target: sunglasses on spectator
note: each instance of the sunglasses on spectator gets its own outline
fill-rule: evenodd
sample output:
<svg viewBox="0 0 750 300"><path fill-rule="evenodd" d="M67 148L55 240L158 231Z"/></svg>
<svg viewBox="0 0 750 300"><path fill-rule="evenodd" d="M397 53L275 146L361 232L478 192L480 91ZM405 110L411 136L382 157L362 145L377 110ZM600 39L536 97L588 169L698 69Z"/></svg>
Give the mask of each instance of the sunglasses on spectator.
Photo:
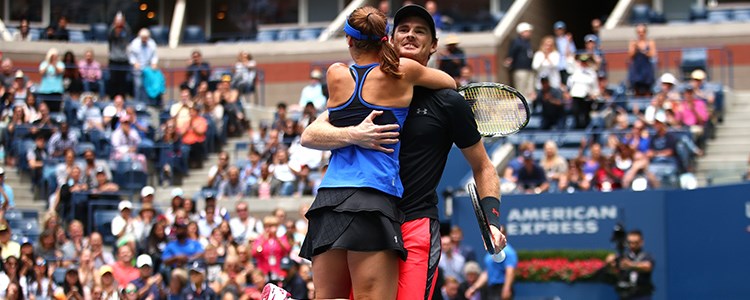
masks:
<svg viewBox="0 0 750 300"><path fill-rule="evenodd" d="M136 293L137 291L137 289L135 288L127 288L129 289L125 289L125 293L128 294Z"/></svg>

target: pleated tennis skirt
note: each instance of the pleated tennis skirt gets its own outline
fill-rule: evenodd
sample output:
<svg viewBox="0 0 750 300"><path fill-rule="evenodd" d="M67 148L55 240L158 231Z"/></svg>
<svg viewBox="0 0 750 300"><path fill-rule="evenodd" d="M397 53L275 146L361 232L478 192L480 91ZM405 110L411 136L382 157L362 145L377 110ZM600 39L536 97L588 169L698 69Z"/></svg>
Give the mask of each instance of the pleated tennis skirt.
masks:
<svg viewBox="0 0 750 300"><path fill-rule="evenodd" d="M400 226L405 218L402 212L396 207L396 203L400 198L369 188L321 188L306 215L309 222L308 231L300 251L300 256L309 259L331 249L342 249L354 251L369 252L388 250L394 250L402 260L406 260L407 253L403 245L403 240Z"/></svg>

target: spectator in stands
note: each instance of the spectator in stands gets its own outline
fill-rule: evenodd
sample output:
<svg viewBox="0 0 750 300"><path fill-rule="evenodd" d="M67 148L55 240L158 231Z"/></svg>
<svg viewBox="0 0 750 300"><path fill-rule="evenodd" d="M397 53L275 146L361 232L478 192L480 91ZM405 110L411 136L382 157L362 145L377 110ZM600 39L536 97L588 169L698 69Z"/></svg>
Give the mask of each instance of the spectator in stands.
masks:
<svg viewBox="0 0 750 300"><path fill-rule="evenodd" d="M225 179L224 177L219 185L218 192L218 197L220 201L228 200L233 199L236 201L240 200L243 194L245 188L239 178L240 172L238 168L234 166L229 167Z"/></svg>
<svg viewBox="0 0 750 300"><path fill-rule="evenodd" d="M647 154L652 163L654 162L674 164L676 167L677 161L675 155L675 149L677 142L675 137L667 131L668 128L663 119L657 119L653 126L656 130L656 135L652 137Z"/></svg>
<svg viewBox="0 0 750 300"><path fill-rule="evenodd" d="M69 235L69 240L68 238L69 245L75 253L74 257L79 257L81 253L88 244L88 238L84 237L84 232L83 223L78 220L74 220L69 223L68 228L67 234Z"/></svg>
<svg viewBox="0 0 750 300"><path fill-rule="evenodd" d="M19 23L18 31L14 32L12 38L13 41L32 41L32 37L30 33L30 29L29 20L25 18L22 18Z"/></svg>
<svg viewBox="0 0 750 300"><path fill-rule="evenodd" d="M534 90L534 78L532 66L533 54L530 40L533 28L529 23L523 22L517 25L516 30L518 35L511 43L507 57L503 64L510 69L512 74L512 81L514 86L524 95L531 95Z"/></svg>
<svg viewBox="0 0 750 300"><path fill-rule="evenodd" d="M441 236L441 252L439 264L439 267L445 278L451 277L456 279L460 282L464 282L463 277L462 270L466 260L464 256L455 248L455 245L450 236Z"/></svg>
<svg viewBox="0 0 750 300"><path fill-rule="evenodd" d="M62 253L57 247L56 242L56 238L55 233L53 229L46 229L42 231L39 237L38 243L34 247L34 252L39 256L43 257L48 260L61 260L63 257Z"/></svg>
<svg viewBox="0 0 750 300"><path fill-rule="evenodd" d="M541 79L545 77L552 88L559 89L561 84L561 74L558 68L560 60L560 54L555 47L555 38L552 36L545 36L542 40L539 50L535 52L532 62L532 69L536 72L538 80L536 82L536 89L541 89L542 87Z"/></svg>
<svg viewBox="0 0 750 300"><path fill-rule="evenodd" d="M117 248L117 261L110 265L112 269L112 273L116 282L120 288L124 288L127 284L136 279L140 277L140 272L137 268L133 266L132 262L133 258L133 251L131 247L127 245Z"/></svg>
<svg viewBox="0 0 750 300"><path fill-rule="evenodd" d="M136 244L138 244L146 238L150 232L153 226L156 221L156 211L154 208L152 203L143 203L137 215L134 220L134 225L132 226L136 229L134 233L135 237Z"/></svg>
<svg viewBox="0 0 750 300"><path fill-rule="evenodd" d="M101 64L94 59L94 54L93 49L90 48L85 50L84 59L78 62L78 70L82 79L83 91L88 92L98 92L99 98L103 100L105 93L105 85L102 76L102 71Z"/></svg>
<svg viewBox="0 0 750 300"><path fill-rule="evenodd" d="M12 256L16 257L20 257L20 245L18 242L11 240L11 234L12 236L11 228L6 224L5 220L0 220L0 246L1 256L3 260L7 260L8 257Z"/></svg>
<svg viewBox="0 0 750 300"><path fill-rule="evenodd" d="M50 113L50 109L46 103L41 103L38 105L39 109L39 119L32 123L31 133L34 134L41 133L51 137L52 133L50 131L54 130L57 126L51 118Z"/></svg>
<svg viewBox="0 0 750 300"><path fill-rule="evenodd" d="M463 274L465 281L459 285L457 293L457 299L476 300L483 299L487 296L486 287L482 287L476 290L475 289L471 295L467 294L468 289L474 285L477 281L482 272L480 265L475 261L468 261L464 266L463 270Z"/></svg>
<svg viewBox="0 0 750 300"><path fill-rule="evenodd" d="M45 259L41 257L37 257L34 262L33 268L26 277L26 278L19 280L20 287L24 294L30 298L28 299L51 299L56 288L52 272L49 272L50 269Z"/></svg>
<svg viewBox="0 0 750 300"><path fill-rule="evenodd" d="M73 210L72 193L89 191L90 184L85 181L80 167L75 165L70 169L70 173L67 173L65 178L62 183L58 183L58 189L51 197L49 210L55 211L64 216L68 216Z"/></svg>
<svg viewBox="0 0 750 300"><path fill-rule="evenodd" d="M441 298L445 300L456 300L461 299L462 295L459 295L459 286L463 283L453 276L449 275L445 277L442 287L440 288Z"/></svg>
<svg viewBox="0 0 750 300"><path fill-rule="evenodd" d="M515 280L515 270L518 263L518 257L513 247L508 243L503 251L506 253L506 259L501 263L494 262L490 254L486 254L483 260L485 269L479 277L474 285L468 288L465 296L473 296L475 292L486 285L487 299L493 300L506 299L512 299L514 294L513 287ZM505 227L501 226L501 230L505 235Z"/></svg>
<svg viewBox="0 0 750 300"><path fill-rule="evenodd" d="M518 171L518 190L523 193L530 194L530 193L539 194L548 190L550 184L545 174L545 170L538 164L534 161L533 152L525 151L522 155L524 160L522 166Z"/></svg>
<svg viewBox="0 0 750 300"><path fill-rule="evenodd" d="M63 75L63 79L65 90L73 99L77 99L83 90L83 82L81 74L78 68L78 63L72 51L66 51L63 56L63 61L65 69Z"/></svg>
<svg viewBox="0 0 750 300"><path fill-rule="evenodd" d="M147 97L145 93L143 81L143 72L146 68L157 69L159 58L157 54L157 47L156 43L151 37L150 31L146 28L141 28L138 34L138 38L136 38L128 45L128 56L129 62L133 69L133 91L135 100L142 101L146 101Z"/></svg>
<svg viewBox="0 0 750 300"><path fill-rule="evenodd" d="M707 76L705 72L701 69L697 69L691 72L690 79L691 79L689 83L692 87L696 97L705 100L707 104L712 109L715 101L715 94L713 90L708 87L704 84Z"/></svg>
<svg viewBox="0 0 750 300"><path fill-rule="evenodd" d="M210 236L213 229L219 226L222 220L220 216L216 215L216 207L213 205L209 205L205 207L203 216L198 220L198 224L199 232L201 236L206 237Z"/></svg>
<svg viewBox="0 0 750 300"><path fill-rule="evenodd" d="M186 266L189 261L192 261L200 257L203 253L203 246L198 241L188 238L187 227L187 223L183 220L179 220L175 222L174 228L176 235L176 240L169 242L166 246L162 255L165 265L176 267L181 267Z"/></svg>
<svg viewBox="0 0 750 300"><path fill-rule="evenodd" d="M123 95L119 94L114 96L112 103L104 108L102 112L103 117L104 125L107 130L112 130L116 129L119 125L120 119L127 115L125 108L125 99Z"/></svg>
<svg viewBox="0 0 750 300"><path fill-rule="evenodd" d="M83 124L82 129L86 132L93 130L104 131L104 124L101 109L93 104L96 100L94 94L90 93L84 93L81 97L83 105L78 109L77 116L80 122Z"/></svg>
<svg viewBox="0 0 750 300"><path fill-rule="evenodd" d="M151 146L153 145L153 141L149 139L147 135L150 130L148 120L145 118L139 118L139 117L134 106L127 106L125 110L128 117L130 119L131 127L138 133L142 140L141 145L146 145Z"/></svg>
<svg viewBox="0 0 750 300"><path fill-rule="evenodd" d="M566 83L569 75L572 74L572 70L575 67L573 61L575 60L575 56L577 52L572 34L568 32L565 22L561 21L556 21L553 25L555 36L555 42L557 50L559 53L558 69L560 73L561 82Z"/></svg>
<svg viewBox="0 0 750 300"><path fill-rule="evenodd" d="M698 141L703 137L704 127L709 119L709 113L706 104L703 99L696 98L693 86L689 85L684 88L683 95L683 99L679 104L679 106L673 108L677 119L684 125L688 127L692 135L694 140Z"/></svg>
<svg viewBox="0 0 750 300"><path fill-rule="evenodd" d="M468 84L477 82L476 78L474 77L474 73L473 69L470 65L466 65L461 68L460 75L457 81L457 85L460 86L468 85Z"/></svg>
<svg viewBox="0 0 750 300"><path fill-rule="evenodd" d="M567 81L567 85L569 88L569 93L573 100L572 114L574 115L576 128L583 129L587 127L591 120L590 114L592 109L593 101L599 96L600 92L598 86L597 74L593 67L593 58L586 54L579 55L579 66L570 76Z"/></svg>
<svg viewBox="0 0 750 300"><path fill-rule="evenodd" d="M264 274L273 274L276 276L282 277L286 275L280 266L279 262L282 257L287 256L291 248L287 239L278 237L277 232L280 221L274 216L266 216L263 220L264 231L252 245L251 249L258 249L253 254L257 264L257 268L261 270Z"/></svg>
<svg viewBox="0 0 750 300"><path fill-rule="evenodd" d="M261 222L250 215L247 202L241 202L236 203L236 217L232 218L229 223L234 240L240 244L244 244L249 240L255 240L259 234L264 230Z"/></svg>
<svg viewBox="0 0 750 300"><path fill-rule="evenodd" d="M245 51L241 51L238 55L238 59L234 66L232 77L231 87L239 91L239 92L247 103L250 103L250 96L255 90L255 84L257 71L256 70L257 65L251 54Z"/></svg>
<svg viewBox="0 0 750 300"><path fill-rule="evenodd" d="M667 101L671 102L672 101L677 101L681 99L681 96L677 88L678 81L672 73L666 72L660 76L660 92L664 93Z"/></svg>
<svg viewBox="0 0 750 300"><path fill-rule="evenodd" d="M541 106L542 120L541 129L546 130L554 128L558 129L563 127L565 118L565 109L562 91L558 88L553 87L549 78L544 76L540 78L541 87L536 94L536 98L533 102L534 106ZM559 74L556 70L553 74Z"/></svg>
<svg viewBox="0 0 750 300"><path fill-rule="evenodd" d="M181 210L183 205L184 200L183 195L184 197L184 192L182 188L174 187L171 192L172 200L171 198L170 208L167 209L164 215L169 224L174 224L177 217L177 212Z"/></svg>
<svg viewBox="0 0 750 300"><path fill-rule="evenodd" d="M160 183L166 183L170 185L172 184L174 174L184 174L187 168L182 145L182 140L176 130L176 126L174 120L170 118L163 126L164 133L158 142L166 146L162 151L159 161L159 177Z"/></svg>
<svg viewBox="0 0 750 300"><path fill-rule="evenodd" d="M162 282L162 278L161 274L153 274L154 264L151 258L148 254L140 254L136 260L136 266L139 272L139 276L130 282L136 289L137 299L161 299L160 291L163 289Z"/></svg>
<svg viewBox="0 0 750 300"><path fill-rule="evenodd" d="M213 96L224 106L225 113L228 117L228 126L226 131L229 136L237 136L243 133L249 121L246 117L243 109L242 104L239 100L239 91L235 89L231 88L231 75L226 74L221 77L221 81L218 84Z"/></svg>
<svg viewBox="0 0 750 300"><path fill-rule="evenodd" d="M109 54L109 60L110 76L109 87L110 97L115 97L115 95L123 95L128 92L127 88L128 84L127 78L127 74L130 70L129 58L127 48L130 41L130 28L126 22L122 13L117 13L109 30L108 36Z"/></svg>
<svg viewBox="0 0 750 300"><path fill-rule="evenodd" d="M325 93L323 83L323 74L321 70L315 67L310 73L310 80L308 84L302 90L300 96L299 103L298 103L300 107L304 107L307 103L311 102L315 106L316 110L321 111L325 110L326 108L327 97L323 94Z"/></svg>
<svg viewBox="0 0 750 300"><path fill-rule="evenodd" d="M194 105L193 101L191 99L190 94L190 90L185 86L180 86L180 98L179 102L172 104L170 108L170 116L175 119L175 122L178 128L184 127L190 120L190 107Z"/></svg>
<svg viewBox="0 0 750 300"><path fill-rule="evenodd" d="M191 54L191 57L188 61L189 65L187 66L186 79L187 80L185 83L191 90L194 94L196 92L198 85L202 82L207 82L209 79L210 71L211 69L209 64L203 60L202 54L200 50L194 49Z"/></svg>
<svg viewBox="0 0 750 300"><path fill-rule="evenodd" d="M643 116L643 120L649 124L653 124L653 123L658 115L661 118L666 115L667 108L671 108L671 103L667 103L667 92L662 91L654 95L650 103L646 108ZM664 83L662 80L662 86ZM663 74L662 78L665 76Z"/></svg>
<svg viewBox="0 0 750 300"><path fill-rule="evenodd" d="M204 116L211 119L214 124L216 128L217 133L217 139L219 138L218 135L224 132L224 123L223 121L225 113L224 108L218 101L215 96L213 92L207 92L205 97L204 104Z"/></svg>
<svg viewBox="0 0 750 300"><path fill-rule="evenodd" d="M17 284L19 280L20 263L18 258L14 256L9 256L3 260L2 270L0 273L0 286L5 287L0 289L0 297L5 300L8 285L12 283Z"/></svg>
<svg viewBox="0 0 750 300"><path fill-rule="evenodd" d="M102 160L97 160L93 149L86 149L83 154L84 160L84 164L82 169L87 182L90 186L95 182L96 174L98 169L103 169L105 174L107 178L112 178L111 171L109 165L106 161Z"/></svg>
<svg viewBox="0 0 750 300"><path fill-rule="evenodd" d="M548 140L544 145L544 156L540 161L540 166L544 169L546 177L549 183L549 192L559 192L561 186L567 185L567 179L568 165L567 160L558 154L558 147L554 141Z"/></svg>
<svg viewBox="0 0 750 300"><path fill-rule="evenodd" d="M106 265L99 268L99 274L102 291L101 299L110 300L116 300L120 299L119 294L120 290L118 286L118 282L115 280L112 267L110 265Z"/></svg>
<svg viewBox="0 0 750 300"><path fill-rule="evenodd" d="M5 172L4 168L0 167L0 211L6 211L10 208L14 208L15 206L13 188L4 182L5 176Z"/></svg>
<svg viewBox="0 0 750 300"><path fill-rule="evenodd" d="M213 166L209 169L208 176L208 181L207 186L216 189L218 189L223 180L227 178L227 173L229 169L230 164L229 160L230 160L228 152L222 150L218 155L218 160L217 164Z"/></svg>
<svg viewBox="0 0 750 300"><path fill-rule="evenodd" d="M50 48L47 52L45 60L39 65L39 71L42 77L38 88L37 89L37 93L44 94L62 94L64 91L63 78L63 74L65 70L65 64L59 60L58 50L55 48Z"/></svg>
<svg viewBox="0 0 750 300"><path fill-rule="evenodd" d="M82 284L83 285L93 289L96 279L98 275L92 257L92 252L88 249L84 249L80 252L79 271L79 278ZM93 299L98 299L97 297Z"/></svg>
<svg viewBox="0 0 750 300"><path fill-rule="evenodd" d="M64 121L60 123L59 130L53 134L50 138L47 151L51 158L58 158L63 157L66 150L74 150L78 142L78 136L74 132L70 131L68 121Z"/></svg>
<svg viewBox="0 0 750 300"><path fill-rule="evenodd" d="M463 232L460 227L456 226L451 227L450 235L449 235L454 246L454 251L458 252L465 258L466 262L476 261L476 254L472 246L466 244L462 244L463 239L464 237Z"/></svg>
<svg viewBox="0 0 750 300"><path fill-rule="evenodd" d="M15 77L16 71L14 68L12 60L9 58L3 58L0 63L0 84L2 88L8 89L11 87L16 78Z"/></svg>
<svg viewBox="0 0 750 300"><path fill-rule="evenodd" d="M54 29L54 40L65 41L69 41L69 33L67 27L68 20L66 16L60 16L58 20L57 26Z"/></svg>
<svg viewBox="0 0 750 300"><path fill-rule="evenodd" d="M90 187L93 193L113 193L118 192L120 188L118 184L111 181L107 176L103 168L97 168L96 173L96 183Z"/></svg>
<svg viewBox="0 0 750 300"><path fill-rule="evenodd" d="M190 147L189 160L191 167L201 168L205 158L204 143L206 139L206 133L208 129L208 124L206 119L199 114L200 109L196 106L192 106L189 111L190 115L190 119L188 123L184 124L183 127L178 126L176 131L182 135L182 144L186 145Z"/></svg>
<svg viewBox="0 0 750 300"><path fill-rule="evenodd" d="M113 149L112 156L114 160L129 160L140 164L140 170L146 170L146 165L145 156L137 152L138 145L141 143L141 138L137 131L131 128L132 121L129 116L126 115L121 117L119 121L120 125L112 134L111 141Z"/></svg>
<svg viewBox="0 0 750 300"><path fill-rule="evenodd" d="M458 46L460 42L458 36L454 35L449 35L446 39L446 47L440 54L439 65L439 69L442 70L450 75L455 78L458 79L460 75L460 71L463 66L466 66L466 56L463 49Z"/></svg>
<svg viewBox="0 0 750 300"><path fill-rule="evenodd" d="M597 73L600 78L606 78L608 73L607 72L607 63L603 53L598 47L598 37L593 34L589 34L584 37L585 47L583 51L586 55L587 54L592 57L595 69Z"/></svg>
<svg viewBox="0 0 750 300"><path fill-rule="evenodd" d="M55 26L51 25L48 25L42 34L41 38L42 40L53 41L55 40Z"/></svg>
<svg viewBox="0 0 750 300"><path fill-rule="evenodd" d="M94 263L95 268L99 269L104 266L114 263L114 257L111 251L106 251L103 247L103 242L102 235L98 232L95 231L90 234L89 239L89 249L91 252L91 256Z"/></svg>
<svg viewBox="0 0 750 300"><path fill-rule="evenodd" d="M609 156L602 156L599 163L599 167L596 171L592 181L593 185L598 191L607 192L614 190L621 189L622 187L622 179L625 172L617 167L613 157Z"/></svg>
<svg viewBox="0 0 750 300"><path fill-rule="evenodd" d="M215 291L205 284L206 276L206 265L196 262L190 266L189 276L190 284L181 292L182 299L195 299L218 300L219 298Z"/></svg>
<svg viewBox="0 0 750 300"><path fill-rule="evenodd" d="M193 199L189 198L185 198L182 204L182 209L187 213L187 217L189 220L194 222L198 220L200 216L199 215Z"/></svg>
<svg viewBox="0 0 750 300"><path fill-rule="evenodd" d="M111 225L111 234L117 238L117 244L131 243L135 243L137 234L144 229L137 227L143 224L139 224L132 216L133 204L128 200L122 200L118 205L118 211L121 213L113 218ZM120 282L121 286L124 282Z"/></svg>
<svg viewBox="0 0 750 300"><path fill-rule="evenodd" d="M442 14L439 12L438 7L436 2L431 0L425 2L425 10L430 13L433 19L435 24L435 28L439 31L443 29L443 27Z"/></svg>
<svg viewBox="0 0 750 300"><path fill-rule="evenodd" d="M291 196L296 187L297 176L289 166L289 154L287 148L282 147L274 154L272 163L269 167L269 171L273 174L272 189L274 195L287 196Z"/></svg>
<svg viewBox="0 0 750 300"><path fill-rule="evenodd" d="M638 24L636 27L637 38L629 42L628 54L630 58L628 73L628 79L630 86L633 90L636 97L649 96L651 93L651 88L655 80L653 61L657 58L657 52L656 45L653 39L648 38L647 33L647 28L645 24Z"/></svg>
<svg viewBox="0 0 750 300"><path fill-rule="evenodd" d="M518 156L510 161L507 166L503 173L501 180L501 184L506 185L502 188L504 192L510 192L515 189L517 181L517 175L518 171L522 166L524 161L523 154L524 152L529 151L533 152L535 149L535 144L529 141L523 141L518 147Z"/></svg>
<svg viewBox="0 0 750 300"><path fill-rule="evenodd" d="M36 186L41 183L42 177L42 170L44 166L44 161L48 158L47 150L45 146L45 137L38 133L35 137L35 147L31 149L30 148L26 154L26 157L31 174L32 185Z"/></svg>

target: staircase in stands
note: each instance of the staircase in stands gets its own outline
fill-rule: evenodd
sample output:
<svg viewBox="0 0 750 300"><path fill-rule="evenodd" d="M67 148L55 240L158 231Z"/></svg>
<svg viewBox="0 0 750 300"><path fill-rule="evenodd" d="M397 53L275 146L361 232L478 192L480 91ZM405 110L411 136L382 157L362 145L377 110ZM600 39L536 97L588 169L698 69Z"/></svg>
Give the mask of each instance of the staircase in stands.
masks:
<svg viewBox="0 0 750 300"><path fill-rule="evenodd" d="M750 156L750 117L750 91L735 91L727 103L725 110L724 121L718 126L715 139L708 141L705 151L706 155L697 160L696 176L701 186L714 184L733 183L739 182L742 176L748 167L748 160Z"/></svg>

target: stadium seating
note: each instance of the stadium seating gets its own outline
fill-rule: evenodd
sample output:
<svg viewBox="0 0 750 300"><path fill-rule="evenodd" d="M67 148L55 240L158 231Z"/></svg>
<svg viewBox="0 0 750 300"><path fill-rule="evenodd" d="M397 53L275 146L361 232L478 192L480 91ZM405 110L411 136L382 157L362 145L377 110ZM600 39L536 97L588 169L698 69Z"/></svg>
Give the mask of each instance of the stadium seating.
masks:
<svg viewBox="0 0 750 300"><path fill-rule="evenodd" d="M195 44L206 43L207 41L205 33L201 26L193 25L189 25L184 28L183 35L182 39L184 44Z"/></svg>
<svg viewBox="0 0 750 300"><path fill-rule="evenodd" d="M104 42L108 40L108 25L105 23L93 23L95 24L91 24L91 27L89 33L89 40L95 41L98 42Z"/></svg>
<svg viewBox="0 0 750 300"><path fill-rule="evenodd" d="M149 29L151 33L151 36L157 44L158 45L167 45L169 41L169 28L165 26L156 25L154 26L150 26Z"/></svg>
<svg viewBox="0 0 750 300"><path fill-rule="evenodd" d="M278 34L278 30L269 29L265 29L263 30L259 30L258 35L257 33L256 41L261 42L271 42L276 40Z"/></svg>
<svg viewBox="0 0 750 300"><path fill-rule="evenodd" d="M82 43L87 41L86 37L83 31L77 30L69 30L69 42L74 43Z"/></svg>
<svg viewBox="0 0 750 300"><path fill-rule="evenodd" d="M93 226L98 232L102 233L103 241L105 245L114 245L116 239L111 233L111 225L112 221L115 217L119 215L119 211L115 210L95 210L93 217Z"/></svg>
<svg viewBox="0 0 750 300"><path fill-rule="evenodd" d="M707 21L708 17L708 13L704 5L692 5L690 8L689 17L689 21L694 22L703 21Z"/></svg>
<svg viewBox="0 0 750 300"><path fill-rule="evenodd" d="M705 48L686 48L682 49L682 53L680 65L681 75L681 79L685 79L689 78L691 72L696 69L701 69L708 72L708 50Z"/></svg>
<svg viewBox="0 0 750 300"><path fill-rule="evenodd" d="M631 10L630 19L630 23L632 24L649 23L651 15L651 8L646 4L634 4Z"/></svg>
<svg viewBox="0 0 750 300"><path fill-rule="evenodd" d="M279 30L278 34L276 38L277 41L292 41L297 39L299 31L295 28L286 28L284 29Z"/></svg>
<svg viewBox="0 0 750 300"><path fill-rule="evenodd" d="M707 18L710 23L722 23L729 22L731 19L731 11L729 10L710 10L709 12L708 10Z"/></svg>
<svg viewBox="0 0 750 300"><path fill-rule="evenodd" d="M320 34L321 34L322 30L321 28L304 28L299 31L298 38L300 40L306 41L311 40L316 40Z"/></svg>

